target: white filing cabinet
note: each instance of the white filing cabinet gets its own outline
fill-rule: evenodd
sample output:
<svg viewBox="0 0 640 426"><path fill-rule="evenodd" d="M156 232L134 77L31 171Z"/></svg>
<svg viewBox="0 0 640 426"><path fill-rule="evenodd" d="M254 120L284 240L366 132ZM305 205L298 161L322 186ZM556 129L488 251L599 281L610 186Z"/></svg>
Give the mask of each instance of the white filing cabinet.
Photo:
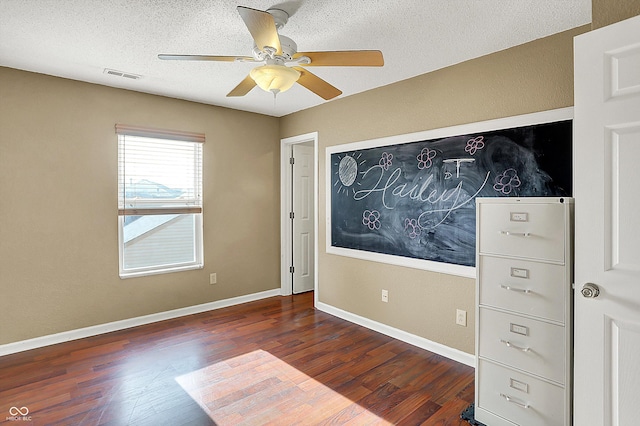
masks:
<svg viewBox="0 0 640 426"><path fill-rule="evenodd" d="M565 197L532 197L528 198L477 198L476 315L476 345L475 420L490 426L550 426L571 424L572 284L573 199Z"/></svg>

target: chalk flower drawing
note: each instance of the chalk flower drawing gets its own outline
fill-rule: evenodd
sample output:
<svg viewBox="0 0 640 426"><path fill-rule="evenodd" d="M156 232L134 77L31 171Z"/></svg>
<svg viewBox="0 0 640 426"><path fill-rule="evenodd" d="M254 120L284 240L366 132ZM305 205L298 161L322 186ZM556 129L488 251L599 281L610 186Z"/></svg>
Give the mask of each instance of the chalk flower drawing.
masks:
<svg viewBox="0 0 640 426"><path fill-rule="evenodd" d="M485 145L483 136L479 136L475 138L473 138L468 140L464 149L466 153L467 151L470 155L474 155L477 151L482 149Z"/></svg>
<svg viewBox="0 0 640 426"><path fill-rule="evenodd" d="M405 221L405 231L408 231L408 234L411 239L414 239L419 236L421 232L421 228L419 224L417 219L412 219L406 218Z"/></svg>
<svg viewBox="0 0 640 426"><path fill-rule="evenodd" d="M393 156L394 155L386 152L383 152L380 159L379 164L384 170L389 170L389 169L392 164Z"/></svg>
<svg viewBox="0 0 640 426"><path fill-rule="evenodd" d="M516 170L512 168L508 168L503 173L496 177L493 187L495 191L500 192L506 195L510 194L514 189L519 187L521 183Z"/></svg>
<svg viewBox="0 0 640 426"><path fill-rule="evenodd" d="M432 159L437 155L436 151L426 147L421 150L421 153L417 156L418 164L418 169L422 170L430 168L432 165Z"/></svg>
<svg viewBox="0 0 640 426"><path fill-rule="evenodd" d="M380 229L381 225L380 218L380 212L376 210L365 210L363 213L363 218L362 223L366 226L371 230Z"/></svg>

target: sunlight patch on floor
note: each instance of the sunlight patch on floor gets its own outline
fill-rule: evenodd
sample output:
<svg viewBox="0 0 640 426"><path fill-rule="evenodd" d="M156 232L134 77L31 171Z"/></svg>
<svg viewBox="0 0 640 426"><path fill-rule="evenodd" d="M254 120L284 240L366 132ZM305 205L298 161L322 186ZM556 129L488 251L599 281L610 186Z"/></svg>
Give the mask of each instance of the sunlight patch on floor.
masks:
<svg viewBox="0 0 640 426"><path fill-rule="evenodd" d="M386 425L390 423L370 412L353 401L307 375L264 350L256 350L203 368L176 378L177 382L210 417L218 426L246 424L315 424L329 420L338 424L365 424Z"/></svg>

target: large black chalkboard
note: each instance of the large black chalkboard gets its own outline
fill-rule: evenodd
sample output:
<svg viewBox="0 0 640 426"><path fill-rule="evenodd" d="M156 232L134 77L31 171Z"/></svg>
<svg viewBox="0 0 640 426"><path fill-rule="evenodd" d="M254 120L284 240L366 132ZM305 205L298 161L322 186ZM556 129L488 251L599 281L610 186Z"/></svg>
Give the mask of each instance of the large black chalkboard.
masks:
<svg viewBox="0 0 640 426"><path fill-rule="evenodd" d="M572 120L553 122L375 147L331 152L329 157L331 218L330 238L332 247L336 247L473 267L475 263L475 197L571 196L572 180Z"/></svg>

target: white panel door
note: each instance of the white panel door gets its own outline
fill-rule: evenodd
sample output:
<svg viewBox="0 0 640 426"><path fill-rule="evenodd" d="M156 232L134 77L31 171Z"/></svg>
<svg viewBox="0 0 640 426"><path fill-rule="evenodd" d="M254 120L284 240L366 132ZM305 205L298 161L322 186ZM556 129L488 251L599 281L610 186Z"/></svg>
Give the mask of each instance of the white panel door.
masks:
<svg viewBox="0 0 640 426"><path fill-rule="evenodd" d="M299 293L314 290L314 190L314 147L296 143L293 147L293 156L295 160L293 166L293 210L294 214L293 225L293 264L294 268L293 279L293 293Z"/></svg>
<svg viewBox="0 0 640 426"><path fill-rule="evenodd" d="M576 236L575 253L575 307L574 422L575 426L638 425L638 404L640 400L640 16L578 36L575 40L574 172Z"/></svg>

